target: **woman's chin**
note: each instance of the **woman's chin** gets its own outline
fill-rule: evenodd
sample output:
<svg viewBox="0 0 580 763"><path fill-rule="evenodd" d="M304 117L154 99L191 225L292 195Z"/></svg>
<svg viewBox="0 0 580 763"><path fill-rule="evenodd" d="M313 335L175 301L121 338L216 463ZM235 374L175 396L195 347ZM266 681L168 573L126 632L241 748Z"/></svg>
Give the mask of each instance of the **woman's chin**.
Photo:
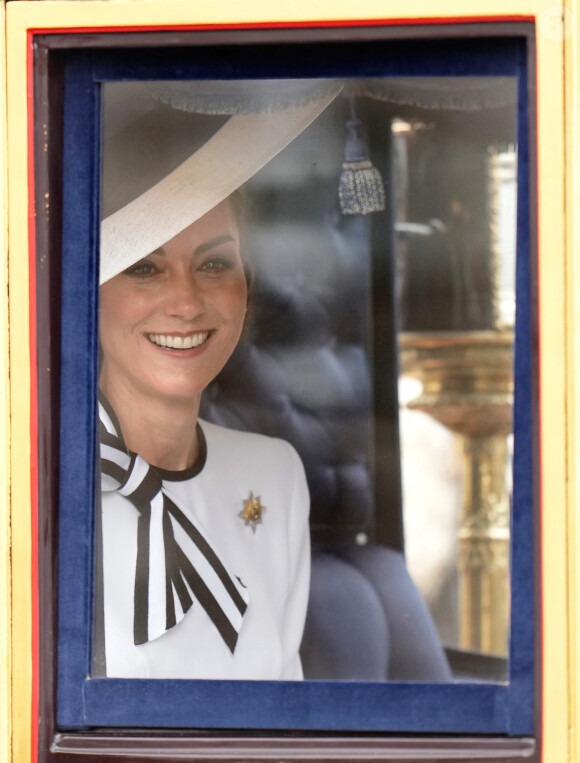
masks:
<svg viewBox="0 0 580 763"><path fill-rule="evenodd" d="M114 407L128 407L133 411L133 415L138 414L140 410L145 414L158 406L195 406L199 401L204 388L210 383L211 379L194 377L178 377L161 372L155 373L150 367L144 375L120 376L101 376L100 387L107 398L109 398Z"/></svg>
<svg viewBox="0 0 580 763"><path fill-rule="evenodd" d="M165 379L163 384L150 385L148 395L144 389L140 392L145 397L156 399L169 405L184 404L194 403L199 400L203 391L209 382L205 383L201 381L188 379L178 380L170 380Z"/></svg>

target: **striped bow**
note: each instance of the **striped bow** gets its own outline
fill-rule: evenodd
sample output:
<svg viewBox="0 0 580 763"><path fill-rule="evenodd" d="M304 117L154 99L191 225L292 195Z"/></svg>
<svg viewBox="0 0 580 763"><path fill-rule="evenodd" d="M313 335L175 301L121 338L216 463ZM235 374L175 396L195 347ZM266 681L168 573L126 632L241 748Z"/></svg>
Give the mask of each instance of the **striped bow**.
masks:
<svg viewBox="0 0 580 763"><path fill-rule="evenodd" d="M248 591L239 579L228 571L208 540L174 503L165 491L160 471L126 448L116 415L102 394L99 400L101 473L102 492L117 491L133 504L139 513L137 533L137 554L134 599L134 643L138 645L159 637L180 622L195 600L203 607L233 654L249 599ZM205 454L205 441L202 430L198 427L201 445Z"/></svg>

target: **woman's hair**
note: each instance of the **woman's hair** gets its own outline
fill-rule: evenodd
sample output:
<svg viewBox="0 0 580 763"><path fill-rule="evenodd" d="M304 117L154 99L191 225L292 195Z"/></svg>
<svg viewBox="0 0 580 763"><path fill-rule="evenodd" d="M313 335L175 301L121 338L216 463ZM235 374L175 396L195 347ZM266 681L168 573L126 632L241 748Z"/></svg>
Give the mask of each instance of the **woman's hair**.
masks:
<svg viewBox="0 0 580 763"><path fill-rule="evenodd" d="M251 256L250 248L246 245L246 238L244 234L244 229L246 228L251 217L251 206L249 196L245 186L241 186L228 197L240 234L240 250L247 286L247 307L246 316L244 321L243 334L247 331L251 323L252 316L251 303L252 288L254 283L255 271L253 262Z"/></svg>

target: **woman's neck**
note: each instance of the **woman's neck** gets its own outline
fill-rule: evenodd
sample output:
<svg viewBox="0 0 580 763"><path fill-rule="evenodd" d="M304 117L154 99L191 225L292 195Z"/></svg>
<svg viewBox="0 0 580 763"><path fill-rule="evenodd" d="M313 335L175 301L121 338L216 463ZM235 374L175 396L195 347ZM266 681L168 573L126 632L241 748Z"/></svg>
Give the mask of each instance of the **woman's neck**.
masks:
<svg viewBox="0 0 580 763"><path fill-rule="evenodd" d="M125 388L110 384L101 379L101 388L116 414L120 424L124 440L129 450L137 453L150 464L166 470L176 471L185 469L194 463L198 454L198 441L196 428L200 399L175 400L151 396L146 399Z"/></svg>

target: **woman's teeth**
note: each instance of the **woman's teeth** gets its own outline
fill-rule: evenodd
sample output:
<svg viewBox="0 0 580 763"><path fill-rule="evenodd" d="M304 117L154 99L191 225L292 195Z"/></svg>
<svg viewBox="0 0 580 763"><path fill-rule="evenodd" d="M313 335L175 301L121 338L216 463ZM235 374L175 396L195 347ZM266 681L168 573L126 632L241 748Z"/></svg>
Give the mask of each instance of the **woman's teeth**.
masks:
<svg viewBox="0 0 580 763"><path fill-rule="evenodd" d="M149 334L148 336L149 340L158 346L173 349L181 349L185 350L200 346L202 344L206 341L209 335L209 332L202 332L186 336L159 335Z"/></svg>

